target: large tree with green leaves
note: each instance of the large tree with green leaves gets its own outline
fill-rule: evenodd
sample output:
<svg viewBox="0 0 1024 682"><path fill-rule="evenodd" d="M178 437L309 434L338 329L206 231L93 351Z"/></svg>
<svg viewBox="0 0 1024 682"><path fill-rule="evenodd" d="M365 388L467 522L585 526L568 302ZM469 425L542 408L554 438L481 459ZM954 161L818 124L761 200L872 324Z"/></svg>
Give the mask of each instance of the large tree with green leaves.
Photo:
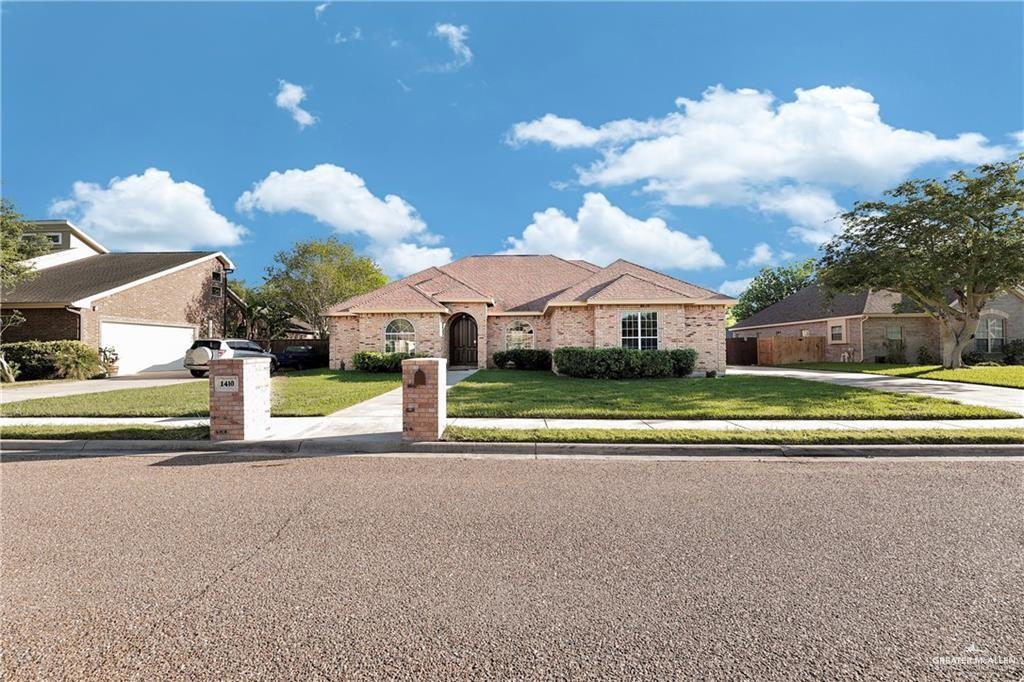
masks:
<svg viewBox="0 0 1024 682"><path fill-rule="evenodd" d="M17 210L12 202L5 198L0 198L0 301L2 301L2 293L35 276L35 270L27 261L32 258L45 254L51 249L50 244L40 235L28 232L29 225ZM8 328L23 323L25 318L18 310L2 309L0 313L0 340ZM1 354L0 356L0 381L7 382L14 381L14 375Z"/></svg>
<svg viewBox="0 0 1024 682"><path fill-rule="evenodd" d="M1001 292L1024 283L1024 154L1013 161L981 165L972 172L959 171L944 179L910 180L885 193L890 199L858 203L842 216L844 231L826 245L818 266L818 281L833 292L855 292L871 288L897 290L939 321L952 343L946 345L943 361L947 367L961 367L962 355L974 336L983 307Z"/></svg>
<svg viewBox="0 0 1024 682"><path fill-rule="evenodd" d="M739 295L737 305L732 308L731 312L736 321L741 321L777 302L812 283L814 279L814 260L810 259L802 262L771 268L764 268L753 278L749 286Z"/></svg>
<svg viewBox="0 0 1024 682"><path fill-rule="evenodd" d="M270 287L272 291L294 315L314 328L321 339L327 335L327 325L324 315L330 307L353 296L378 288L388 281L373 259L356 255L352 245L331 238L298 242L290 250L276 253L273 266L267 267L265 287Z"/></svg>
<svg viewBox="0 0 1024 682"><path fill-rule="evenodd" d="M234 294L244 303L244 309L241 313L241 319L237 327L232 333L246 338L267 340L283 338L288 328L290 319L293 316L280 295L269 285L265 283L260 286L250 287L241 279L229 280L229 286Z"/></svg>

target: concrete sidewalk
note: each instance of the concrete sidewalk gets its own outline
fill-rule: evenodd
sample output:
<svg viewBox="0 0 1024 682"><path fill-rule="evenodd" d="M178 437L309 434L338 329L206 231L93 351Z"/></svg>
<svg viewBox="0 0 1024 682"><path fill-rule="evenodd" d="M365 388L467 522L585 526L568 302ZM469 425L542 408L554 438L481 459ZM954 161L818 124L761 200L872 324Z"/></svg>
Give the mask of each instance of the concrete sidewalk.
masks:
<svg viewBox="0 0 1024 682"><path fill-rule="evenodd" d="M790 378L829 383L851 387L927 396L951 400L965 404L1000 409L1024 415L1024 390L1010 388L905 377L897 377L860 373L759 366L730 366L727 371L729 375L765 376Z"/></svg>

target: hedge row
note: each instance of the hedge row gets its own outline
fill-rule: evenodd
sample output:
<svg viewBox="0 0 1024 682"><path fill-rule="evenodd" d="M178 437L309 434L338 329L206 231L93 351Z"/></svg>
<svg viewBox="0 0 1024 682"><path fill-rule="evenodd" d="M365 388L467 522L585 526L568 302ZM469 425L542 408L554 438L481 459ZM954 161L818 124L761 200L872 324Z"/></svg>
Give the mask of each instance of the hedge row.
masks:
<svg viewBox="0 0 1024 682"><path fill-rule="evenodd" d="M554 350L554 361L560 373L573 377L590 378L607 378L616 379L685 376L693 372L697 358L697 351L691 348L668 350L637 350L618 348L588 348L565 347Z"/></svg>
<svg viewBox="0 0 1024 682"><path fill-rule="evenodd" d="M542 349L514 349L505 351L498 351L493 354L493 362L497 368L506 368L511 364L515 369L526 370L550 370L552 365L552 357L550 351Z"/></svg>
<svg viewBox="0 0 1024 682"><path fill-rule="evenodd" d="M353 364L355 369L360 371L381 373L400 372L402 371L401 365L402 361L409 358L416 357L415 354L396 352L392 353L372 352L363 351L353 354Z"/></svg>
<svg viewBox="0 0 1024 682"><path fill-rule="evenodd" d="M103 369L97 349L81 341L61 340L63 341L32 341L1 344L0 349L18 380L57 379L87 379L102 373Z"/></svg>

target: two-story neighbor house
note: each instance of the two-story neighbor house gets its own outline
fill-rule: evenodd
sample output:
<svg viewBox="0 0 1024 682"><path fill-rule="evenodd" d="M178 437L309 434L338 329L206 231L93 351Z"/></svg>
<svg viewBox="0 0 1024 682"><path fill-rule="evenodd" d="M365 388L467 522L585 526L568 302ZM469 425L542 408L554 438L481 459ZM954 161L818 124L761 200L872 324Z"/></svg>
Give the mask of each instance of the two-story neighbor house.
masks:
<svg viewBox="0 0 1024 682"><path fill-rule="evenodd" d="M830 299L815 284L800 290L732 326L729 331L736 339L778 335L799 336L820 336L825 338L825 361L884 362L892 342L902 342L908 362L915 362L921 349L937 360L942 360L954 347L952 338L942 330L940 323L898 292L887 290L874 290L851 294L839 294ZM1024 290L1013 288L992 300L983 310L973 346L967 348L999 359L1005 341L1024 337Z"/></svg>
<svg viewBox="0 0 1024 682"><path fill-rule="evenodd" d="M52 244L51 252L31 260L37 276L0 295L0 308L6 314L15 309L21 312L26 322L6 329L3 342L34 340L80 340L96 347L112 347L119 353L119 371L124 374L182 368L184 355L196 337L223 335L230 299L227 289L227 277L235 265L222 252L111 252L96 240L66 220L32 222L31 231L44 235Z"/></svg>
<svg viewBox="0 0 1024 682"><path fill-rule="evenodd" d="M725 371L725 314L735 300L716 292L620 259L604 268L581 260L567 260L551 255L492 255L467 257L443 266L429 268L337 305L330 312L330 367L352 368L352 356L358 351L402 351L449 359L450 366L493 367L493 352L515 348L555 349L563 346L650 349L695 348L698 352L697 370Z"/></svg>

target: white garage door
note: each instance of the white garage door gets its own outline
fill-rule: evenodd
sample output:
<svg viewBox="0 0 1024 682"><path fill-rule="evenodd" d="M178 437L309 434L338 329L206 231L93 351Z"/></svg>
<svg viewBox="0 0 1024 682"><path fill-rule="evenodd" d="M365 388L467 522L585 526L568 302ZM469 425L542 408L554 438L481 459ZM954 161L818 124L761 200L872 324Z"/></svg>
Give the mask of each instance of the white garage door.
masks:
<svg viewBox="0 0 1024 682"><path fill-rule="evenodd" d="M101 322L100 346L114 346L119 356L118 365L120 374L134 374L142 372L182 369L185 353L193 342L193 328L113 322Z"/></svg>

